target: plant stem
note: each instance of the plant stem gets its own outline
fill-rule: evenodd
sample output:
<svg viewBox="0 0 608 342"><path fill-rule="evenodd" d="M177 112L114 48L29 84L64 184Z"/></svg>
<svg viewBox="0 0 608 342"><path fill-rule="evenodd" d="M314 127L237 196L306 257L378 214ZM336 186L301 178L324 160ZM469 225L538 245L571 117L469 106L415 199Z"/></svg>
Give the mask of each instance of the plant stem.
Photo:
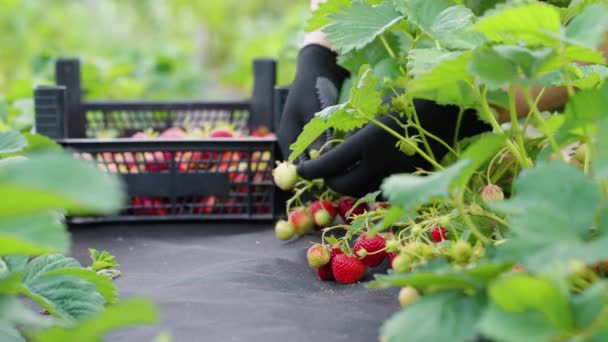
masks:
<svg viewBox="0 0 608 342"><path fill-rule="evenodd" d="M436 159L425 135L419 120L417 112L414 105L414 107L412 111L412 117L414 121L414 123L418 129L422 139L423 143L428 154L435 160L437 160Z"/></svg>
<svg viewBox="0 0 608 342"><path fill-rule="evenodd" d="M456 156L458 157L459 155L451 146L440 138L433 134L427 131L421 126L412 125L420 131L427 135L434 140L438 142L448 149L448 151L452 153Z"/></svg>
<svg viewBox="0 0 608 342"><path fill-rule="evenodd" d="M549 142L556 154L558 154L565 161L564 157L562 154L558 144L553 135L548 133L548 128L533 98L532 97L528 88L523 89L524 96L527 102L531 109L533 114L541 127L540 128L544 131Z"/></svg>
<svg viewBox="0 0 608 342"><path fill-rule="evenodd" d="M482 113L495 131L501 134L505 134L503 130L492 113L488 104L486 96L486 91L482 94L476 86L471 85L473 89L477 94L481 101L482 109ZM528 160L524 159L518 149L511 140L506 140L506 146L522 166L523 167L532 166L528 164Z"/></svg>
<svg viewBox="0 0 608 342"><path fill-rule="evenodd" d="M357 112L371 122L382 128L389 133L401 141L403 141L413 147L421 156L439 170L443 170L443 166L442 166L429 156L416 145L411 143L408 139L404 139L400 134L392 129L381 122L372 117L367 116L364 112L357 108Z"/></svg>
<svg viewBox="0 0 608 342"><path fill-rule="evenodd" d="M456 146L459 140L459 134L462 123L464 112L465 111L463 107L460 107L460 110L457 119L455 130L453 145Z"/></svg>
<svg viewBox="0 0 608 342"><path fill-rule="evenodd" d="M519 146L520 152L522 153L522 157L526 160L528 160L528 158L525 147L524 142L523 135L522 135L519 127L519 123L517 119L516 105L515 100L515 86L511 85L509 88L509 110L511 121L512 130L517 142Z"/></svg>
<svg viewBox="0 0 608 342"><path fill-rule="evenodd" d="M462 217L465 223L476 237L485 245L488 241L487 237L483 235L472 221L466 212L463 205L464 199L463 200L464 193L461 192L456 198L455 201L456 206Z"/></svg>

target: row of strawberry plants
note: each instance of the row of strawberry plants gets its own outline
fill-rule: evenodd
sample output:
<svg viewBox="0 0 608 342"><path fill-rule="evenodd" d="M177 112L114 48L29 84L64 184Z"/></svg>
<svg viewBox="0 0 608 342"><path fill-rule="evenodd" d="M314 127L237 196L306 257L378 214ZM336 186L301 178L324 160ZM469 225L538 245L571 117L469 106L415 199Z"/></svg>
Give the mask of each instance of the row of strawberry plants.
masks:
<svg viewBox="0 0 608 342"><path fill-rule="evenodd" d="M384 323L379 334L383 341L468 341L481 337L499 341L603 341L608 339L608 283L605 279L608 256L607 186L608 178L608 92L606 59L599 47L606 42L608 6L604 1L543 2L539 1L375 0L359 1L329 0L316 11L308 24L310 30L322 28L340 53L339 62L355 75L342 91L348 94L340 104L323 109L306 127L292 147L292 155L274 170L275 182L281 189L294 191L287 205L288 219L277 223L276 236L282 240L310 234L315 226L322 230L321 241L309 249L308 261L320 280L334 279L347 285L364 278L368 267L374 267L387 260L392 268L366 284L370 288L399 287L403 309ZM309 145L329 128L339 133L351 131L368 124L377 124L397 138L397 148L409 155L421 155L434 168L410 174L395 174L385 179L379 191L349 203L353 209L336 216L336 204L345 203L341 195L327 188L322 180L299 180L293 161L308 150ZM413 99L424 99L475 110L493 131L457 142L443 160L435 159L427 141L438 139L418 124L425 112L416 112ZM551 87L562 87L569 97L563 111L542 112L539 108L540 96ZM391 130L376 119L381 115L409 118L403 131ZM514 104L519 93L530 108L524 120L519 118ZM498 119L501 109L510 125L501 125ZM386 94L393 94L391 104L382 105ZM311 158L317 158L320 151L310 151Z"/></svg>
<svg viewBox="0 0 608 342"><path fill-rule="evenodd" d="M118 290L111 280L120 274L113 256L104 251L90 250L92 264L85 267L77 260L67 256L71 245L70 235L66 228L65 217L67 213L110 214L120 210L125 199L123 186L115 176L99 171L93 164L76 160L50 139L32 133L21 133L15 130L1 130L0 135L0 247L0 340L10 342L35 341L98 341L110 332L138 324L152 324L158 322L158 310L154 304L142 298L119 299ZM169 341L169 335L160 335L158 341ZM39 312L33 311L34 305L39 308Z"/></svg>

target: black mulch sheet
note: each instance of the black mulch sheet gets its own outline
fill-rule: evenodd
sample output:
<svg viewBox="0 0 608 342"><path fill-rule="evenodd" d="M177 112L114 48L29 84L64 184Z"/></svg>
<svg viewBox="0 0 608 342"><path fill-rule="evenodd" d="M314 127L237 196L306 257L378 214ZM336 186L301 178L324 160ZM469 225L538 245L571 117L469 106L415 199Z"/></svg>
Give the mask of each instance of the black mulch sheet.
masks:
<svg viewBox="0 0 608 342"><path fill-rule="evenodd" d="M270 223L215 223L146 224L75 226L71 228L74 240L72 255L86 265L90 264L87 248L106 249L117 257L123 275L115 280L122 298L138 295L147 296L160 306L161 322L158 326L136 328L112 334L107 341L150 341L161 331L170 331L175 341L378 341L378 333L382 322L399 309L397 299L398 289L374 290L364 288L362 283L346 286L331 282L320 282L306 261L306 251L312 241L319 241L319 236L309 236L303 239L287 243L276 240ZM367 280L371 279L372 272L368 271ZM386 271L384 265L378 272Z"/></svg>

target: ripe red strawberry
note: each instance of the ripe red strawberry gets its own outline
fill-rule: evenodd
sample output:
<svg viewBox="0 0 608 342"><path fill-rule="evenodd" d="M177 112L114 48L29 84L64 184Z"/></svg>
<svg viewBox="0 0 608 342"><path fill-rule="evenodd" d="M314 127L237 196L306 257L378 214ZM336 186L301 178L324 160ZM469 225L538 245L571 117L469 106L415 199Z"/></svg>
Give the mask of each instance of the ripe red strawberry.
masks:
<svg viewBox="0 0 608 342"><path fill-rule="evenodd" d="M355 215L359 215L364 213L366 209L365 204L362 204L353 209L349 217L347 217L348 212L353 208L356 202L355 198L346 197L348 198L341 198L338 203L338 212L342 219L348 224L350 224L352 220L351 217Z"/></svg>
<svg viewBox="0 0 608 342"><path fill-rule="evenodd" d="M310 267L314 269L317 269L326 265L331 261L331 255L329 249L325 246L320 244L316 244L308 249L307 254L307 260Z"/></svg>
<svg viewBox="0 0 608 342"><path fill-rule="evenodd" d="M360 236L356 241L354 246L354 250L356 254L362 257L362 262L366 265L372 267L378 266L383 262L386 255L386 242L384 238L380 235L376 235L373 237L369 237L367 233Z"/></svg>
<svg viewBox="0 0 608 342"><path fill-rule="evenodd" d="M228 129L224 128L218 128L211 131L208 136L211 138L230 138L234 137L234 132Z"/></svg>
<svg viewBox="0 0 608 342"><path fill-rule="evenodd" d="M317 269L316 268L316 273L318 277L321 281L329 281L334 280L334 277L331 265L331 263L328 263L328 264Z"/></svg>
<svg viewBox="0 0 608 342"><path fill-rule="evenodd" d="M436 226L432 231L432 237L435 242L440 242L448 239L447 236L448 231L444 228L441 226Z"/></svg>
<svg viewBox="0 0 608 342"><path fill-rule="evenodd" d="M330 245L329 247L330 253L332 258L336 256L336 255L343 254L342 250L339 248L335 246Z"/></svg>
<svg viewBox="0 0 608 342"><path fill-rule="evenodd" d="M365 275L366 271L366 266L356 256L343 254L337 254L332 260L331 265L335 280L342 284L352 284L357 282L362 279Z"/></svg>
<svg viewBox="0 0 608 342"><path fill-rule="evenodd" d="M169 139L183 139L185 134L184 135L184 131L180 128L176 127L172 127L167 129L160 134L160 138Z"/></svg>
<svg viewBox="0 0 608 342"><path fill-rule="evenodd" d="M400 254L396 253L388 253L387 256L389 264L390 267L393 268L393 260Z"/></svg>
<svg viewBox="0 0 608 342"><path fill-rule="evenodd" d="M312 217L306 208L300 208L290 211L289 220L294 226L296 234L303 235L309 233L313 228L314 223Z"/></svg>
<svg viewBox="0 0 608 342"><path fill-rule="evenodd" d="M310 211L313 216L314 222L317 229L328 227L334 220L337 214L337 208L329 201L326 200L322 201L316 201L310 206Z"/></svg>

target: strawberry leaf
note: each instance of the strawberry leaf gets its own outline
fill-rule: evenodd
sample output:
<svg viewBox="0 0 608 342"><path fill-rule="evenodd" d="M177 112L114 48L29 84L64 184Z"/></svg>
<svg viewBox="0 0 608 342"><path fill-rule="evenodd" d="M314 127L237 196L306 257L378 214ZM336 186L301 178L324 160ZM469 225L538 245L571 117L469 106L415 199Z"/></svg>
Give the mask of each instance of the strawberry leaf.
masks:
<svg viewBox="0 0 608 342"><path fill-rule="evenodd" d="M85 280L95 285L98 291L105 299L106 303L113 304L118 301L118 295L116 286L112 282L111 278L97 274L97 273L91 270L82 268L65 268L52 271L46 273L46 276L59 275L68 275L77 277Z"/></svg>
<svg viewBox="0 0 608 342"><path fill-rule="evenodd" d="M21 292L43 307L55 316L71 321L83 319L103 310L105 301L103 296L98 292L95 284L78 276L59 273L65 269L82 268L77 260L56 254L41 256L34 259L25 267Z"/></svg>
<svg viewBox="0 0 608 342"><path fill-rule="evenodd" d="M534 311L522 312L517 314L507 312L499 308L496 304L490 303L485 310L479 323L479 329L484 337L499 341L510 342L530 341L531 342L541 342L548 341L559 335L559 331L548 322L539 311Z"/></svg>
<svg viewBox="0 0 608 342"><path fill-rule="evenodd" d="M412 98L421 98L435 101L440 104L455 104L465 106L472 106L477 103L477 99L471 89L470 85L473 81L473 77L468 70L468 65L472 56L470 52L463 52L443 59L429 71L420 75L409 82L408 96Z"/></svg>
<svg viewBox="0 0 608 342"><path fill-rule="evenodd" d="M499 89L506 85L517 82L519 78L518 69L516 65L491 48L481 48L483 49L478 49L473 52L471 63L469 65L469 71L478 78L479 82L489 87L489 89Z"/></svg>
<svg viewBox="0 0 608 342"><path fill-rule="evenodd" d="M0 154L4 154L17 152L23 150L28 144L27 139L21 134L15 131L4 131L0 133Z"/></svg>
<svg viewBox="0 0 608 342"><path fill-rule="evenodd" d="M393 25L403 19L403 15L395 10L394 6L389 2L384 2L378 5L373 6L360 2L354 2L352 7L345 9L341 12L329 14L328 16L333 22L323 29L326 34L327 40L333 43L334 47L344 53L346 53L354 49L360 49L372 42L375 38L383 33Z"/></svg>
<svg viewBox="0 0 608 342"><path fill-rule="evenodd" d="M608 180L608 118L603 118L598 124L598 133L596 138L595 145L596 156L593 156L593 161L594 161L592 165L593 169L594 178L600 181L604 181Z"/></svg>
<svg viewBox="0 0 608 342"><path fill-rule="evenodd" d="M101 214L108 214L113 213L122 207L124 198L122 182L115 176L100 171L87 162L76 160L66 153L56 152L46 152L29 155L29 159L15 162L0 167L0 197L12 199L4 202L0 209L0 216L29 214L52 208L64 208L72 214L85 214L93 212Z"/></svg>
<svg viewBox="0 0 608 342"><path fill-rule="evenodd" d="M449 189L453 181L459 178L460 173L470 164L470 160L461 160L455 164L441 171L425 177L408 174L393 175L385 179L381 187L383 193L387 198L391 204L399 206L406 210L411 209L418 205L430 202L430 201L449 198Z"/></svg>
<svg viewBox="0 0 608 342"><path fill-rule="evenodd" d="M362 48L352 50L346 53L342 53L338 58L339 65L354 73L358 72L362 66L368 64L375 68L382 60L390 59L390 55L378 36L374 41ZM399 41L396 35L386 32L383 36L390 47L395 53L399 53L400 51Z"/></svg>
<svg viewBox="0 0 608 342"><path fill-rule="evenodd" d="M312 17L308 21L305 30L309 32L317 30L331 23L333 21L327 17L331 14L339 12L351 6L351 0L327 0L327 1L320 3L318 8L312 13Z"/></svg>
<svg viewBox="0 0 608 342"><path fill-rule="evenodd" d="M606 39L604 35L608 29L608 22L605 17L608 17L608 6L601 4L593 4L595 5L588 6L568 24L565 30L565 36L571 41L591 49L595 49L601 43Z"/></svg>
<svg viewBox="0 0 608 342"><path fill-rule="evenodd" d="M388 342L407 341L466 341L473 340L476 336L476 326L486 304L486 298L482 295L469 296L459 291L446 291L442 292L429 293L410 306L392 316L381 328L381 334ZM435 327L433 328L422 328L424 327Z"/></svg>
<svg viewBox="0 0 608 342"><path fill-rule="evenodd" d="M136 298L130 298L119 303L108 307L107 309L92 316L83 321L79 325L64 327L53 327L31 335L31 341L98 341L109 332L141 324L152 324L157 322L159 317L158 310L152 303L147 300Z"/></svg>
<svg viewBox="0 0 608 342"><path fill-rule="evenodd" d="M602 88L598 89L590 89L578 92L574 96L570 97L565 109L565 121L558 132L557 135L560 140L566 136L573 130L590 125L605 117L608 112L608 108L604 105L608 100L608 84L604 84Z"/></svg>
<svg viewBox="0 0 608 342"><path fill-rule="evenodd" d="M540 3L531 3L510 7L508 6L503 8L487 12L476 24L476 29L488 38L493 41L501 43L514 44L525 43L531 46L539 45L550 46L555 46L559 41L558 37L561 27L561 20L559 10L551 5Z"/></svg>
<svg viewBox="0 0 608 342"><path fill-rule="evenodd" d="M537 278L530 275L517 274L500 280L491 285L489 289L489 295L493 302L500 308L508 312L517 314L532 310L541 312L550 324L561 331L565 331L573 327L574 322L569 302L568 294L563 292L561 288L547 279Z"/></svg>
<svg viewBox="0 0 608 342"><path fill-rule="evenodd" d="M64 253L69 250L70 240L61 215L56 212L44 212L34 213L27 216L15 216L0 219L0 256L19 255L40 255L46 253Z"/></svg>
<svg viewBox="0 0 608 342"><path fill-rule="evenodd" d="M307 150L309 146L317 140L325 131L331 127L328 122L324 120L319 117L314 117L309 123L304 126L302 131L295 142L290 146L291 151L292 151L289 157L289 161L292 162L294 161ZM338 106L327 107L322 111L337 111L343 105L336 105Z"/></svg>

